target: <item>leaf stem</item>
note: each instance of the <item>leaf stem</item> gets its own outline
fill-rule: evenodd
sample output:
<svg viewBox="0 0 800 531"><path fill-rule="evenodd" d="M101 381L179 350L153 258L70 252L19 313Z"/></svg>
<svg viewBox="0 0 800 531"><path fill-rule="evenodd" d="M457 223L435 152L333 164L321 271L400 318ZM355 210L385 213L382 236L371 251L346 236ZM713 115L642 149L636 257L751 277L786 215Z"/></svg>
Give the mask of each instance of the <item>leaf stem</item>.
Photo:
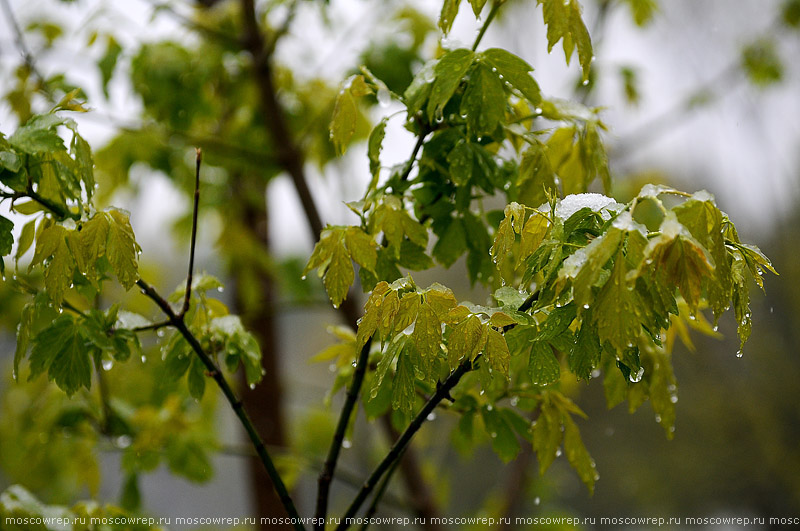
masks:
<svg viewBox="0 0 800 531"><path fill-rule="evenodd" d="M346 394L346 399L341 411L335 433L330 446L328 454L318 479L318 491L315 517L319 520L315 525L316 530L324 530L329 496L330 484L333 479L336 465L348 425L361 388L368 363L368 356L372 341L371 336L362 348L357 363L352 382Z"/></svg>
<svg viewBox="0 0 800 531"><path fill-rule="evenodd" d="M496 0L493 4L489 13L476 38L471 49L474 53L476 50L489 26L495 17L500 7L504 2L504 0Z"/></svg>
<svg viewBox="0 0 800 531"><path fill-rule="evenodd" d="M199 207L200 187L200 171L202 159L202 152L200 148L196 148L196 166L194 195L190 249L190 253L184 300L179 316L181 319L189 311L192 290L193 272L195 254Z"/></svg>
<svg viewBox="0 0 800 531"><path fill-rule="evenodd" d="M342 523L336 529L340 531L347 529L347 519L353 517L383 475L401 456L413 437L425 421L430 413L435 409L442 400L449 397L449 392L460 380L466 373L472 370L472 362L465 359L438 388L436 392L413 419L409 425L393 445L387 454L364 483L342 518Z"/></svg>
<svg viewBox="0 0 800 531"><path fill-rule="evenodd" d="M145 295L155 302L167 317L171 326L177 329L190 345L220 389L242 425L255 449L258 456L266 470L281 501L288 514L294 521L294 528L299 531L306 531L299 519L299 514L287 489L269 454L265 445L245 410L242 402L236 395L213 360L205 351L195 336L188 328L182 315L176 314L167 301L151 286L140 278L136 283Z"/></svg>

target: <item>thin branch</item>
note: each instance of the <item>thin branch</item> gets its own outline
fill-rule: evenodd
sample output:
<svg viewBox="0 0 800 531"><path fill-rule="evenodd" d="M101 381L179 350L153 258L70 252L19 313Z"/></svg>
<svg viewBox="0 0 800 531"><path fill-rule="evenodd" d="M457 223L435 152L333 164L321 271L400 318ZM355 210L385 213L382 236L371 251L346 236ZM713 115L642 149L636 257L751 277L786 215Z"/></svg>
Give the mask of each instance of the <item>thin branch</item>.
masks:
<svg viewBox="0 0 800 531"><path fill-rule="evenodd" d="M392 464L390 469L387 472L373 498L363 518L364 522L359 531L366 531L368 528L372 518L377 510L377 508L387 489L393 475L402 459L398 459Z"/></svg>
<svg viewBox="0 0 800 531"><path fill-rule="evenodd" d="M193 272L195 254L200 192L200 170L202 159L202 152L200 148L196 148L196 162L195 183L191 235L189 265L188 269L184 301L179 316L182 319L189 309L192 290Z"/></svg>
<svg viewBox="0 0 800 531"><path fill-rule="evenodd" d="M130 330L136 333L141 332L152 331L156 331L162 328L168 327L172 325L171 321L167 320L163 321L133 328Z"/></svg>
<svg viewBox="0 0 800 531"><path fill-rule="evenodd" d="M315 517L319 520L315 525L315 529L320 531L324 530L329 496L330 485L334 475L337 461L351 416L353 410L356 405L368 363L368 357L372 342L371 336L362 348L355 369L352 382L346 394L346 399L341 411L335 433L330 446L328 454L318 479L318 491Z"/></svg>
<svg viewBox="0 0 800 531"><path fill-rule="evenodd" d="M474 42L471 50L475 52L489 26L495 17L500 7L504 2L506 0L495 0L492 5L491 9Z"/></svg>
<svg viewBox="0 0 800 531"><path fill-rule="evenodd" d="M14 33L15 37L15 43L19 50L26 65L37 79L48 100L53 101L53 97L46 82L44 77L38 69L35 62L35 57L27 46L22 32L8 0L1 0L0 5L2 5L6 18Z"/></svg>
<svg viewBox="0 0 800 531"><path fill-rule="evenodd" d="M343 531L348 527L346 523L348 519L353 517L382 476L401 456L413 437L428 417L442 400L449 398L452 389L466 373L472 370L472 361L464 360L437 389L435 393L414 418L386 455L365 482L341 519L342 523L337 527L337 531Z"/></svg>
<svg viewBox="0 0 800 531"><path fill-rule="evenodd" d="M158 2L154 0L147 0L149 4L153 7L155 11L163 11L167 13L186 27L192 30L196 31L234 48L240 48L241 44L237 39L227 34L212 27L202 24L179 12L166 2Z"/></svg>
<svg viewBox="0 0 800 531"><path fill-rule="evenodd" d="M200 344L198 340L188 328L182 316L177 315L166 300L151 286L140 278L136 283L145 295L151 299L169 319L171 326L175 327L189 344L206 368L208 375L212 377L220 389L244 428L269 476L278 495L286 511L293 520L295 529L299 531L305 531L304 526L300 523L299 514L284 483L269 454L263 441L254 426L243 406L242 402L236 395L224 377L221 371Z"/></svg>

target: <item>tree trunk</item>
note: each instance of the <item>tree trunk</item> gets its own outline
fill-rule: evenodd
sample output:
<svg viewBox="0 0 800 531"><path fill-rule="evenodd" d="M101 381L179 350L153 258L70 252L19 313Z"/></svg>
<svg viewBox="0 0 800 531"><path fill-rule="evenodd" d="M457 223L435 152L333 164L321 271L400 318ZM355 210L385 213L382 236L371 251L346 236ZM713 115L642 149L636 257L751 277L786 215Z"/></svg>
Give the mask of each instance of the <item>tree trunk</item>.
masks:
<svg viewBox="0 0 800 531"><path fill-rule="evenodd" d="M239 261L230 264L234 281L236 312L240 314L246 327L254 334L259 343L262 353L262 366L265 372L262 382L252 389L247 387L242 370L241 379L244 383L242 398L256 428L268 447L284 447L286 440L283 412L283 391L281 385L279 354L275 320L275 284L270 272L260 264L257 257L241 257L237 254ZM251 232L248 239L260 245L262 252L269 252L268 214L264 194L264 183L237 176L233 183L235 201L241 214L241 226ZM282 516L286 514L269 477L257 457L251 457L250 462L250 478L256 513L259 518ZM291 526L279 526L259 525L260 529L291 529ZM244 291L257 289L257 298Z"/></svg>

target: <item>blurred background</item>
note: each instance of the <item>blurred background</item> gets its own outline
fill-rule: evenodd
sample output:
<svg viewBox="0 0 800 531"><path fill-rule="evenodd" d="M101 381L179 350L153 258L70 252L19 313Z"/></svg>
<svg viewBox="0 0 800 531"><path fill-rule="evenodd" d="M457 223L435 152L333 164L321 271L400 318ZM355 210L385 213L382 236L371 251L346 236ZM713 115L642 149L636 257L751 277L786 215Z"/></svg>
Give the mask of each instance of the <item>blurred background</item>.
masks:
<svg viewBox="0 0 800 531"><path fill-rule="evenodd" d="M480 26L465 3L447 40L435 28L440 2L387 0L256 1L258 21L267 34L274 99L293 148L278 139L246 51L239 1L0 0L0 131L8 135L33 112L47 110L47 90L82 87L91 112L73 117L96 153L99 203L126 207L142 249L142 273L169 294L185 274L195 145L205 152L197 264L229 288L216 295L242 315L262 343L268 376L247 398L282 468L290 474L301 512L312 513L316 476L332 432L342 393L326 400L334 376L327 364L309 360L336 340L327 327L346 324L329 306L317 279L299 279L314 241L292 180L292 149L302 153L302 168L324 223L349 224L358 221L343 202L359 199L370 177L364 140L371 124L403 106L373 102L362 107L356 142L343 158L335 158L327 128L340 82L364 63L399 94L436 50L470 43ZM668 440L647 404L631 415L624 404L608 411L599 382L566 386L589 418L580 429L601 477L591 498L562 458L541 478L534 457L524 451L516 463L504 467L487 446L459 453L450 437L453 418L426 425L413 448L418 472L441 515L482 514L608 516L800 516L800 337L800 265L795 228L800 216L800 2L769 0L583 0L584 16L596 49L590 84L582 85L577 65L566 66L559 49L548 55L541 10L532 0L509 1L481 45L505 47L530 62L544 94L602 107L616 197L627 201L646 182L666 183L690 192L706 188L735 222L743 241L757 243L781 275L765 279L766 294L752 290L753 334L740 359L733 317L722 318L717 339L694 334L692 348L677 344L674 357L679 399L675 437ZM167 394L153 381L161 360L157 350L118 373L113 367L105 372L120 418L151 439L96 431L86 419L100 406L93 392L68 399L44 381L11 381L15 329L23 301L0 283L0 366L0 490L18 482L49 503L68 504L88 496L158 516L242 516L270 510L270 491L252 473L244 439L227 407L208 392L201 404ZM369 429L359 420L344 455L332 507L342 508L388 444L381 428ZM455 290L457 298L483 304L489 294L469 285L462 260L452 267L419 275L420 286L437 279ZM389 166L404 162L415 141L398 120L390 120L381 164ZM419 503L397 478L379 514L411 515ZM155 309L136 293L110 293L143 315L154 316Z"/></svg>

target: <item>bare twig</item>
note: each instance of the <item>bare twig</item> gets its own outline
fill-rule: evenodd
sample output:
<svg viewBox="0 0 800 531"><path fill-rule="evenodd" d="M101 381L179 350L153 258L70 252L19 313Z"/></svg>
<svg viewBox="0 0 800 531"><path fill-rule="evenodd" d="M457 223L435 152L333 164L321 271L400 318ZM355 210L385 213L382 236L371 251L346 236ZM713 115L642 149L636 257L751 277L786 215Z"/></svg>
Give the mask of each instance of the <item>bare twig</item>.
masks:
<svg viewBox="0 0 800 531"><path fill-rule="evenodd" d="M192 289L193 273L196 243L196 237L198 220L200 189L200 170L202 159L202 152L200 148L196 148L196 164L195 181L191 236L189 262L184 300L182 308L179 315L182 319L189 309Z"/></svg>
<svg viewBox="0 0 800 531"><path fill-rule="evenodd" d="M41 88L48 100L53 101L53 97L43 76L36 65L36 60L25 42L24 36L17 21L13 11L8 0L0 0L0 4L4 11L9 24L11 26L15 36L15 43L21 54L25 63L32 73L38 80Z"/></svg>

